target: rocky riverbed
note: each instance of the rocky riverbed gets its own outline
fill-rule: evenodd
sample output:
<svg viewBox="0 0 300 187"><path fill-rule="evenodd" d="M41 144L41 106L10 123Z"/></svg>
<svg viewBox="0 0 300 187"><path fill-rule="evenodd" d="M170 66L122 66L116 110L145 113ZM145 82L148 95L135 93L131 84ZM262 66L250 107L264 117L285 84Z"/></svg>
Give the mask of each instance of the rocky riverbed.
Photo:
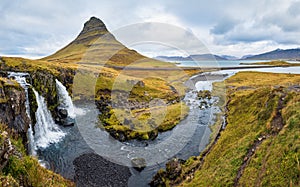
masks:
<svg viewBox="0 0 300 187"><path fill-rule="evenodd" d="M90 186L91 187L107 186L116 187L126 187L128 179L131 175L129 168L124 166L113 163L95 153L88 153L80 156L75 159L73 163L75 168L75 175L74 179L78 187Z"/></svg>

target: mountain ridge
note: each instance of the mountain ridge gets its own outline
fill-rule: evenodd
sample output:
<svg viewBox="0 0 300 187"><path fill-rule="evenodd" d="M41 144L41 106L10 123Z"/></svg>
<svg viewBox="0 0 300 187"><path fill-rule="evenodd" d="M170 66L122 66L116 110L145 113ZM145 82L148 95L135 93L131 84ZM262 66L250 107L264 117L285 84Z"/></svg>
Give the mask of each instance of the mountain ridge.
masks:
<svg viewBox="0 0 300 187"><path fill-rule="evenodd" d="M255 55L249 55L241 59L248 60L300 60L300 48L295 48L293 49L278 49L264 53L259 54Z"/></svg>
<svg viewBox="0 0 300 187"><path fill-rule="evenodd" d="M168 61L192 61L213 60L221 60L219 61L226 60L294 60L299 61L300 59L300 48L286 49L279 49L279 48L272 51L267 52L254 55L251 54L245 55L240 58L234 57L236 56L225 55L205 54L198 54L190 55L186 57L180 56L159 56L155 57L155 59Z"/></svg>
<svg viewBox="0 0 300 187"><path fill-rule="evenodd" d="M158 56L154 58L160 60L173 61L195 61L212 60L229 60L218 55L210 54L193 54L195 55L190 55L186 57L178 56Z"/></svg>

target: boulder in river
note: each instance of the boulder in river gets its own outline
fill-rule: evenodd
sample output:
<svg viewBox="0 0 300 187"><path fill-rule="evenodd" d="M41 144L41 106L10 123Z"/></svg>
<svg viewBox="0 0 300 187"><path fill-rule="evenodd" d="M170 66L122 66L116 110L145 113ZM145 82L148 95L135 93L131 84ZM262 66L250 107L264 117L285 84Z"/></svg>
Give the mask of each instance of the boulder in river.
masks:
<svg viewBox="0 0 300 187"><path fill-rule="evenodd" d="M59 117L62 118L67 118L68 116L68 111L65 109L59 109L58 112Z"/></svg>
<svg viewBox="0 0 300 187"><path fill-rule="evenodd" d="M58 109L58 117L56 119L56 123L60 124L61 125L66 127L67 126L73 126L75 123L75 119L68 116L68 111L65 109Z"/></svg>
<svg viewBox="0 0 300 187"><path fill-rule="evenodd" d="M137 170L138 171L142 171L146 166L146 162L144 158L133 158L131 161L133 168Z"/></svg>

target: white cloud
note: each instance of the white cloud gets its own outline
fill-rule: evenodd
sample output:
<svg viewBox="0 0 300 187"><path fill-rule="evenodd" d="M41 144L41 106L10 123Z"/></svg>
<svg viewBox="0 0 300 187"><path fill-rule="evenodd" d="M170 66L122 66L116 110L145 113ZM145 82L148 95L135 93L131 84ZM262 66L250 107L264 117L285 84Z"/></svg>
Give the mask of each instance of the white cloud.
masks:
<svg viewBox="0 0 300 187"><path fill-rule="evenodd" d="M209 50L217 54L242 55L250 53L258 53L276 48L284 48L297 47L300 43L300 14L298 10L300 5L300 0L283 1L279 0L233 0L229 1L217 0L210 1L198 0L183 1L177 0L154 1L123 0L111 1L105 0L101 1L93 0L87 2L83 0L74 1L70 0L45 0L41 3L37 0L29 0L25 1L19 0L12 1L8 0L0 0L0 54L4 55L41 56L50 54L62 47L75 38L82 28L84 22L91 16L96 16L103 20L110 30L116 30L127 25L144 22L157 22L173 24L187 31L191 30L199 39L200 45L193 41L179 39L175 45L188 49L189 53L203 51L205 49L192 49L201 46L207 46ZM132 47L145 54L173 54L177 51L161 47L158 53L154 47L150 45L140 46L136 45ZM173 39L181 34L167 30L160 33L159 40L163 38ZM153 37L147 30L137 30L143 32L143 37L147 34ZM116 33L116 37L122 40L127 44L120 34ZM187 33L182 32L181 36Z"/></svg>

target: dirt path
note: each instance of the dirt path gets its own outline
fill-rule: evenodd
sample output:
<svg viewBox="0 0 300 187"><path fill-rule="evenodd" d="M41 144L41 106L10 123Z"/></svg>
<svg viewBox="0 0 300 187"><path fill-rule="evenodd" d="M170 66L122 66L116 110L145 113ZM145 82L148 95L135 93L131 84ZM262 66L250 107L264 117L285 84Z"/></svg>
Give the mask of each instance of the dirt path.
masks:
<svg viewBox="0 0 300 187"><path fill-rule="evenodd" d="M253 144L249 150L244 158L244 159L243 163L239 169L236 177L234 180L234 186L239 186L239 181L242 176L245 169L248 165L251 160L252 157L255 153L257 149L262 142L268 138L272 137L277 136L279 132L280 132L284 125L283 120L281 113L281 109L282 110L284 106L283 102L286 96L286 94L282 92L279 92L280 96L278 100L278 105L276 109L276 113L271 122L271 133L266 135L261 136L258 140L255 140ZM259 184L260 182L261 181L256 181L256 184Z"/></svg>

